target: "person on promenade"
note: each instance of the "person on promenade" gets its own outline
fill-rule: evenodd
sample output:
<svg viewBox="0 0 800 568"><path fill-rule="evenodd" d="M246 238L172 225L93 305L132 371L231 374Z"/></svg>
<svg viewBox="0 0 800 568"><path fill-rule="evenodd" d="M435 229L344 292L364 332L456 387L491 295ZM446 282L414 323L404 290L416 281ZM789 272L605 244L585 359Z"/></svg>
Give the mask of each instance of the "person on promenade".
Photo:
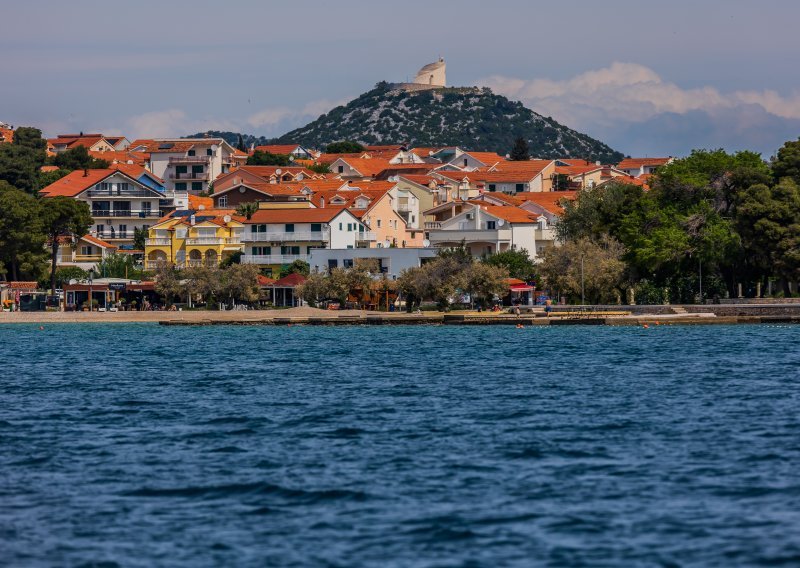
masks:
<svg viewBox="0 0 800 568"><path fill-rule="evenodd" d="M514 306L514 313L517 318L520 318L520 307L518 303L517 302Z"/></svg>
<svg viewBox="0 0 800 568"><path fill-rule="evenodd" d="M552 300L548 298L545 302L545 309L546 317L550 318L550 314L552 310Z"/></svg>

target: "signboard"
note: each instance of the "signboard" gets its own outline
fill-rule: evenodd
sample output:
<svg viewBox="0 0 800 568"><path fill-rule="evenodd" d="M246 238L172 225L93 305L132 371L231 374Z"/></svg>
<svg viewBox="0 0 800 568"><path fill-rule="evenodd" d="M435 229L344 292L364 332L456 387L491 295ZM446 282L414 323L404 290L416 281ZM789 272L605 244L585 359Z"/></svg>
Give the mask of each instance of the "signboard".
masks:
<svg viewBox="0 0 800 568"><path fill-rule="evenodd" d="M126 283L109 283L108 286L109 290L124 291L126 290Z"/></svg>

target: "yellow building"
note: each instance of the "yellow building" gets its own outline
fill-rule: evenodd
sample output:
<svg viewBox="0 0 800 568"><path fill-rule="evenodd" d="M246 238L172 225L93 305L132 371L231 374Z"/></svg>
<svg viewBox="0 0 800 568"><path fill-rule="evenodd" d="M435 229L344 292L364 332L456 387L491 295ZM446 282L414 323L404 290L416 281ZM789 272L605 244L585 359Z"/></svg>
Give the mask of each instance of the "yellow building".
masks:
<svg viewBox="0 0 800 568"><path fill-rule="evenodd" d="M149 228L145 249L145 268L150 270L167 263L173 264L178 267L216 266L232 254L243 250L242 237L244 218L237 216L233 210L209 210L195 211L177 211Z"/></svg>

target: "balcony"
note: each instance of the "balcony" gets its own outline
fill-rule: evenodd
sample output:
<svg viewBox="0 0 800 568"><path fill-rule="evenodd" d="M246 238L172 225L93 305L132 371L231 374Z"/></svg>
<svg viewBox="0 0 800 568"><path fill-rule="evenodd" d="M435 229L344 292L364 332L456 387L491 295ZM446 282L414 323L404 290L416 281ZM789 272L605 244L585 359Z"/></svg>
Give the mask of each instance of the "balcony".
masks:
<svg viewBox="0 0 800 568"><path fill-rule="evenodd" d="M213 246L220 245L224 243L226 239L219 237L196 237L192 238L186 238L186 244L190 245Z"/></svg>
<svg viewBox="0 0 800 568"><path fill-rule="evenodd" d="M243 254L240 261L244 264L268 265L277 264L290 264L296 260L309 261L309 255L261 255Z"/></svg>
<svg viewBox="0 0 800 568"><path fill-rule="evenodd" d="M145 242L146 246L170 246L171 240L168 238L148 238Z"/></svg>
<svg viewBox="0 0 800 568"><path fill-rule="evenodd" d="M442 222L425 222L424 225L424 229L427 230L432 230L441 229Z"/></svg>
<svg viewBox="0 0 800 568"><path fill-rule="evenodd" d="M96 232L93 236L102 240L129 240L133 238L133 232L121 232L117 231L115 232Z"/></svg>
<svg viewBox="0 0 800 568"><path fill-rule="evenodd" d="M360 232L356 233L356 237L355 239L357 242L376 241L376 236L374 232L370 231Z"/></svg>
<svg viewBox="0 0 800 568"><path fill-rule="evenodd" d="M115 217L136 218L158 218L161 216L159 211L155 211L151 210L147 211L117 210L92 210L92 216L95 218L111 218Z"/></svg>
<svg viewBox="0 0 800 568"><path fill-rule="evenodd" d="M210 162L212 156L184 156L182 157L170 157L168 160L168 164L206 164Z"/></svg>
<svg viewBox="0 0 800 568"><path fill-rule="evenodd" d="M467 243L473 243L484 242L488 243L507 242L511 242L511 229L486 230L464 229L447 229L445 230L432 230L429 234L429 240L433 243L457 243L463 241Z"/></svg>
<svg viewBox="0 0 800 568"><path fill-rule="evenodd" d="M242 241L247 242L274 242L297 241L309 241L313 242L322 241L328 241L330 233L327 229L323 231L308 231L286 232L260 232L256 233L248 232L243 233L242 237Z"/></svg>
<svg viewBox="0 0 800 568"><path fill-rule="evenodd" d="M117 198L124 199L135 197L161 198L162 194L155 190L133 189L126 189L128 190L114 192L110 189L91 189L86 192L86 196L91 197Z"/></svg>
<svg viewBox="0 0 800 568"><path fill-rule="evenodd" d="M168 178L171 180L209 180L209 172L194 172L176 173L172 172L174 173L169 173Z"/></svg>

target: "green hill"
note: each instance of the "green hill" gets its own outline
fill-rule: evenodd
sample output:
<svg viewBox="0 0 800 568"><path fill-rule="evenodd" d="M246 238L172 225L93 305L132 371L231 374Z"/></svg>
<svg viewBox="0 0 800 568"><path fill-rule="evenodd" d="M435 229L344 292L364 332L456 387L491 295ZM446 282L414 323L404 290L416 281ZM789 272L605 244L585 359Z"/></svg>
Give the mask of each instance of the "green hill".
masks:
<svg viewBox="0 0 800 568"><path fill-rule="evenodd" d="M458 146L468 149L508 154L518 136L528 140L531 156L538 158L582 158L617 164L624 156L603 143L560 124L551 118L542 116L516 102L495 94L486 88L441 88L417 91L407 91L382 81L374 88L343 106L336 107L309 124L291 131L278 139L278 143L298 143L308 147L322 148L329 143L342 140L354 140L366 145L406 144L425 147Z"/></svg>

